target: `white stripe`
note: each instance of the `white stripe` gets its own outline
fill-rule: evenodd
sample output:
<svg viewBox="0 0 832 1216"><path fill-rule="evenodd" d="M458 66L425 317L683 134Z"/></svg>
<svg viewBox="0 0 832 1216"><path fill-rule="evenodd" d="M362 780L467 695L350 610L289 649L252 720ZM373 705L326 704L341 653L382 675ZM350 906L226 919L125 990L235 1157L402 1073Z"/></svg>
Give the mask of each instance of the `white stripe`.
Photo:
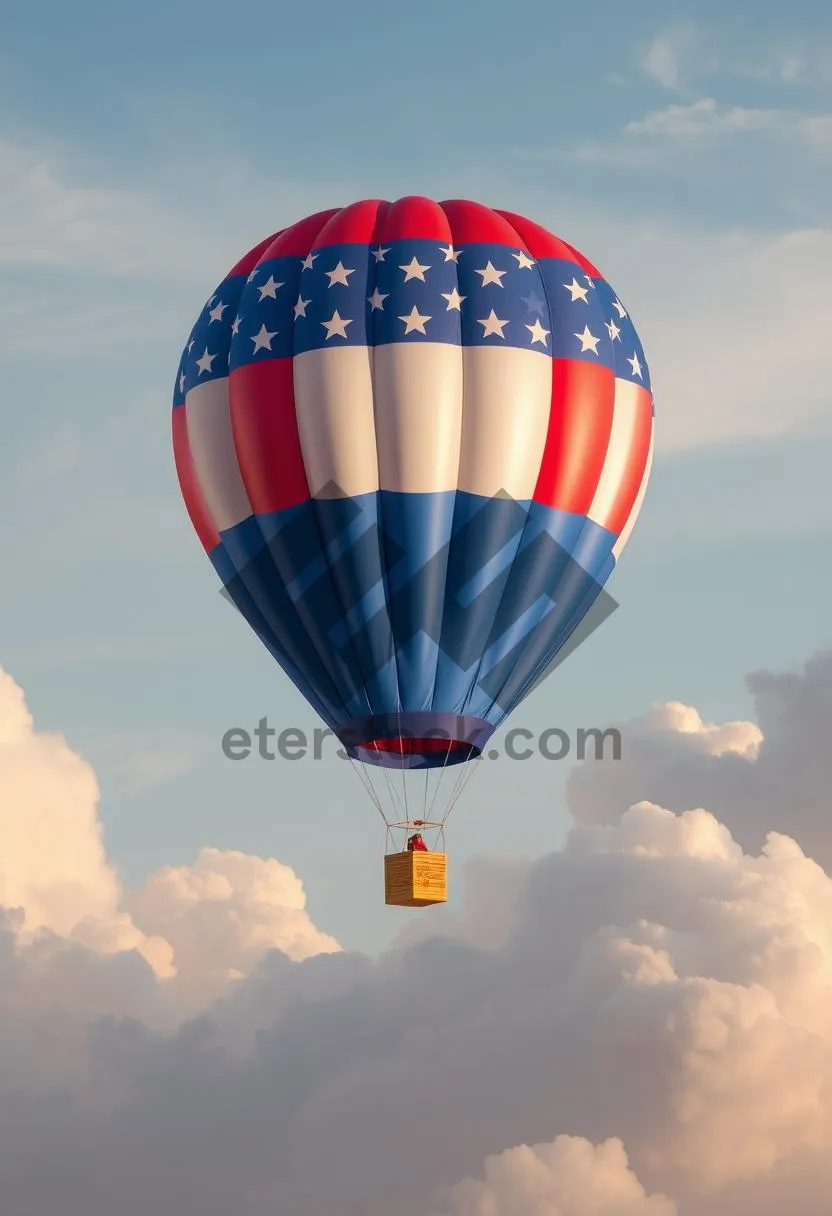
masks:
<svg viewBox="0 0 832 1216"><path fill-rule="evenodd" d="M215 527L219 532L232 527L248 518L253 513L238 465L231 424L227 377L222 377L196 385L187 392L185 408L187 431L196 477Z"/></svg>
<svg viewBox="0 0 832 1216"><path fill-rule="evenodd" d="M458 482L458 488L473 494L493 497L502 490L520 502L532 498L540 471L548 430L552 397L552 360L544 353L509 347L465 347L464 352L464 392L462 418L462 438Z"/></svg>
<svg viewBox="0 0 832 1216"><path fill-rule="evenodd" d="M642 480L634 505L623 529L613 547L613 557L617 560L628 541L638 518L645 496L652 465L654 445L654 432L651 426L651 435L646 464Z"/></svg>
<svg viewBox="0 0 832 1216"><path fill-rule="evenodd" d="M375 417L380 487L385 490L414 493L434 493L453 490L457 487L463 408L463 363L461 346L444 343L392 343L376 346L374 362Z"/></svg>
<svg viewBox="0 0 832 1216"><path fill-rule="evenodd" d="M615 381L614 410L610 438L599 482L588 512L588 518L592 521L606 527L619 495L622 479L626 472L633 448L640 407L639 397L641 386L617 377Z"/></svg>
<svg viewBox="0 0 832 1216"><path fill-rule="evenodd" d="M300 441L310 492L314 496L333 484L348 498L376 491L379 486L374 417L372 349L365 346L353 346L304 352L294 357L294 395Z"/></svg>

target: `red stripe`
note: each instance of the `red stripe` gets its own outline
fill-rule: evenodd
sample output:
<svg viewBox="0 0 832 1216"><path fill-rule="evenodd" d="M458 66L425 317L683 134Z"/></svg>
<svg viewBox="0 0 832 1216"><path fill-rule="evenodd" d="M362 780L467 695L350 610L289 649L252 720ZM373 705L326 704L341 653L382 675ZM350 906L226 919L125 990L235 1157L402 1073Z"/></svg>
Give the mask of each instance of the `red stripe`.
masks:
<svg viewBox="0 0 832 1216"><path fill-rule="evenodd" d="M175 465L182 495L191 522L205 551L209 553L219 544L221 539L206 505L195 470L187 432L187 410L184 404L174 409L172 415L172 431Z"/></svg>
<svg viewBox="0 0 832 1216"><path fill-rule="evenodd" d="M623 381L637 393L637 404L635 424L631 432L625 467L622 472L613 504L604 522L604 526L618 536L623 531L636 500L643 478L646 466L653 427L652 396L648 390L639 386L632 386L631 382Z"/></svg>
<svg viewBox="0 0 832 1216"><path fill-rule="evenodd" d="M461 246L474 243L500 243L527 251L521 236L508 220L500 213L481 204L467 200L444 200L440 204L450 223L454 238L454 244Z"/></svg>
<svg viewBox="0 0 832 1216"><path fill-rule="evenodd" d="M533 497L535 501L562 511L586 515L600 479L611 431L614 411L615 377L610 369L586 361L554 359L550 418L542 464Z"/></svg>
<svg viewBox="0 0 832 1216"><path fill-rule="evenodd" d="M451 228L442 207L436 201L420 196L406 196L391 204L384 218L381 231L383 243L405 239L422 239L451 243Z"/></svg>
<svg viewBox="0 0 832 1216"><path fill-rule="evenodd" d="M363 200L336 211L318 231L310 248L315 249L337 244L352 243L368 245L376 242L381 223L389 204L379 200Z"/></svg>
<svg viewBox="0 0 832 1216"><path fill-rule="evenodd" d="M232 429L239 467L253 513L262 514L281 510L310 498L297 423L293 385L293 359L286 358L262 361L237 367L229 376L229 394Z"/></svg>

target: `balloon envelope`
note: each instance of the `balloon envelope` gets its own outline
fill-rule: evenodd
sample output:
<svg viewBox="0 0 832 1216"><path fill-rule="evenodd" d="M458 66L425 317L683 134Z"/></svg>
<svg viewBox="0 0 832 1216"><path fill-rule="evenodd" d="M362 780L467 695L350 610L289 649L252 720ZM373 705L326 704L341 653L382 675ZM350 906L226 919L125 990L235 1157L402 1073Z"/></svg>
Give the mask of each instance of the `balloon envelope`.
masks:
<svg viewBox="0 0 832 1216"><path fill-rule="evenodd" d="M627 540L645 495L653 448L653 403L646 357L629 316L610 285L581 253L529 220L471 202L409 198L392 203L372 199L309 217L259 243L227 274L201 312L182 355L173 402L173 441L178 476L190 518L229 596L273 656L355 759L399 767L445 766L474 757L562 649L597 597Z"/></svg>

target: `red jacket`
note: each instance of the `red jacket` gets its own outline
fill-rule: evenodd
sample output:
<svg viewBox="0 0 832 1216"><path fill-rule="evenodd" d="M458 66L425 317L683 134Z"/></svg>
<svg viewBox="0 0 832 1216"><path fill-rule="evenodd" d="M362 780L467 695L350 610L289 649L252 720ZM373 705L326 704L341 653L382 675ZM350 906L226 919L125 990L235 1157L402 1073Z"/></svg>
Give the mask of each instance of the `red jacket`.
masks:
<svg viewBox="0 0 832 1216"><path fill-rule="evenodd" d="M408 849L411 851L429 851L424 841L421 838L408 841Z"/></svg>

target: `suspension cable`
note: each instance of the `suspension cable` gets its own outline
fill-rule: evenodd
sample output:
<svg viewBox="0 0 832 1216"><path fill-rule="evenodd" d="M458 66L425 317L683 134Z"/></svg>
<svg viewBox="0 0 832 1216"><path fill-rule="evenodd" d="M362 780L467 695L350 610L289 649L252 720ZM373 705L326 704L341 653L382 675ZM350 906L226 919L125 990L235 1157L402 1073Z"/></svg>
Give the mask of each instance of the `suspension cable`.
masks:
<svg viewBox="0 0 832 1216"><path fill-rule="evenodd" d="M365 790L369 795L384 823L389 828L389 823L383 809L381 802L369 777L355 759L347 751L346 753L350 763L350 767L357 775Z"/></svg>

